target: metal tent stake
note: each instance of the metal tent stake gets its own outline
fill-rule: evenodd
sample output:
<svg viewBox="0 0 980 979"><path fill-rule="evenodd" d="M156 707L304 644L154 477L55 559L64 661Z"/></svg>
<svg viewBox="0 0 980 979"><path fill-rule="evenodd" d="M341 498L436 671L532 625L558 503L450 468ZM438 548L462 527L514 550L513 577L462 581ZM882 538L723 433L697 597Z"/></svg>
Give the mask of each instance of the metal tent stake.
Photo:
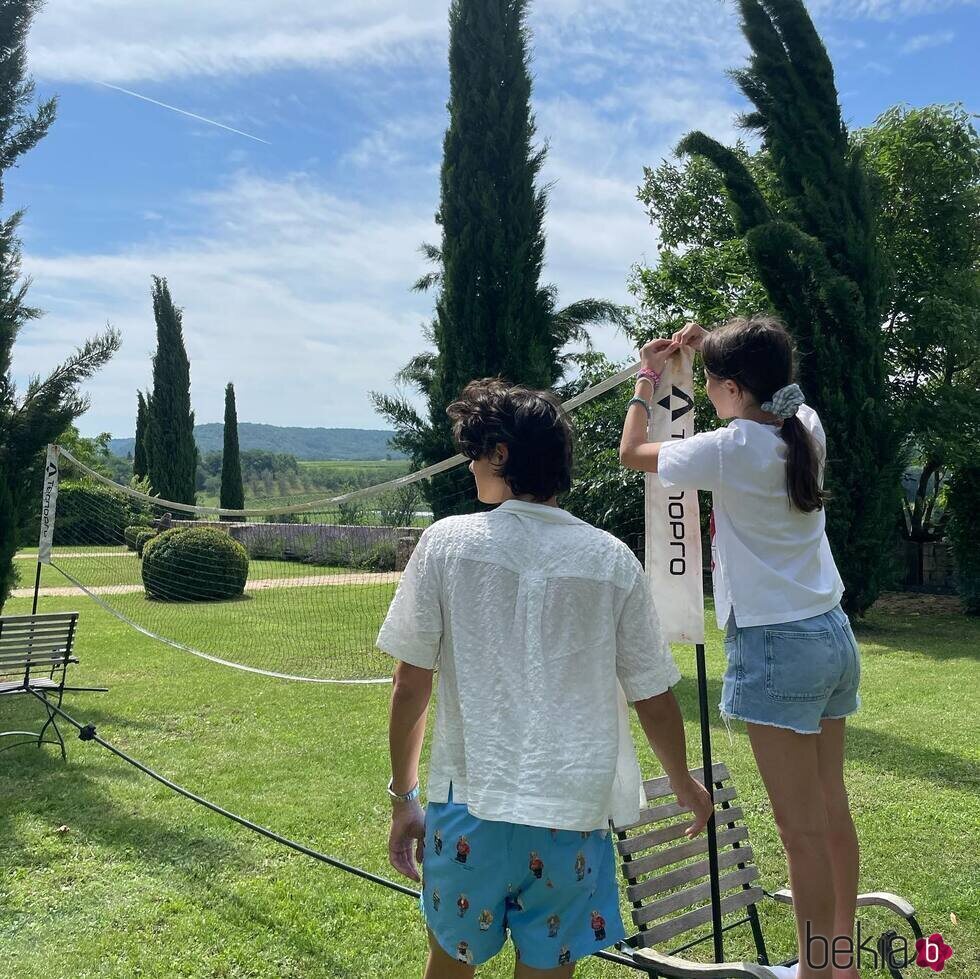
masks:
<svg viewBox="0 0 980 979"><path fill-rule="evenodd" d="M714 804L714 785L707 692L707 677L704 644L698 643L695 648L696 654L701 735L702 763L704 770L704 784ZM710 891L711 895L712 923L715 963L725 962L720 897L718 855L715 813L707 823Z"/></svg>

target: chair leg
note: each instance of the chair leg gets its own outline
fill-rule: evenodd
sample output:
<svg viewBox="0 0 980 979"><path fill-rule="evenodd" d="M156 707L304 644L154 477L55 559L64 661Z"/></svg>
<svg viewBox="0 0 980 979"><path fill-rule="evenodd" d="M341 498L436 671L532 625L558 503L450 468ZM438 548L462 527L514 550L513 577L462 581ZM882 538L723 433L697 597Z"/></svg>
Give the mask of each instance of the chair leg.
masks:
<svg viewBox="0 0 980 979"><path fill-rule="evenodd" d="M57 724L55 712L51 709L46 696L42 696L47 712L48 716L46 721L38 735L37 745L39 749L44 741L44 734L50 724L57 738L57 742L53 741L47 742L59 745L63 760L67 759L65 743L63 737Z"/></svg>
<svg viewBox="0 0 980 979"><path fill-rule="evenodd" d="M757 956L757 960L760 965L768 965L770 964L767 950L756 906L753 904L748 906L747 911L754 940L756 946Z"/></svg>

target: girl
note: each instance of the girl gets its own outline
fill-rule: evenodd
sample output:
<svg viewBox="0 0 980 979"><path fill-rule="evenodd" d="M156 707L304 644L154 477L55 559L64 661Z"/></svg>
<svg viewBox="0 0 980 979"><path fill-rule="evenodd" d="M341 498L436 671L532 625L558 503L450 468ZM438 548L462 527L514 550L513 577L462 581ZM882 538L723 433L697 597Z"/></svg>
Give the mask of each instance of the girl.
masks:
<svg viewBox="0 0 980 979"><path fill-rule="evenodd" d="M641 348L642 366L623 429L619 459L630 468L658 474L663 485L712 490L713 587L718 625L725 630L726 670L719 707L726 725L731 717L744 720L787 857L797 925L800 962L779 974L796 979L861 979L850 954L858 883L859 849L843 777L844 719L859 709L860 656L849 622L839 603L844 589L825 534L823 475L825 438L820 421L793 380L795 353L789 334L776 318L759 316L731 321L709 333L692 323L668 340L656 340ZM708 395L720 419L733 419L727 427L667 443L646 442L650 400L667 360L683 343L702 353Z"/></svg>

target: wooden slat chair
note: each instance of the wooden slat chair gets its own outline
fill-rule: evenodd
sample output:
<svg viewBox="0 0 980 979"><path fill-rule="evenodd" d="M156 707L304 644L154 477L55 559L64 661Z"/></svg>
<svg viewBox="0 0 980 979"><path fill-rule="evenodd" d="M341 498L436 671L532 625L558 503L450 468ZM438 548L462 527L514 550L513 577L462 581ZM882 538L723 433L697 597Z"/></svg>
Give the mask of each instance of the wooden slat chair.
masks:
<svg viewBox="0 0 980 979"><path fill-rule="evenodd" d="M712 922L707 831L691 841L683 833L691 824L691 813L677 805L666 776L644 782L647 804L637 822L627 826L613 826L637 933L619 946L656 979L774 979L755 904L765 898L792 905L791 890L783 889L771 894L761 886L741 808L732 804L738 796L726 765L715 764L712 770L716 817L719 885L723 932L748 922L751 928L758 956L758 962L702 963L686 959L680 954L703 942L712 943ZM916 938L923 937L911 903L892 894L879 892L859 895L858 906L882 905L906 919ZM707 932L666 952L656 948L706 926ZM878 941L877 950L881 959L896 933L887 930ZM690 773L703 784L703 767ZM790 966L798 961L795 956L778 964ZM891 975L900 979L902 974L892 967Z"/></svg>
<svg viewBox="0 0 980 979"><path fill-rule="evenodd" d="M49 700L60 707L64 690L68 665L79 661L72 655L78 612L62 612L45 614L0 616L0 696L37 692L47 709L47 718L39 733L13 730L0 732L0 738L21 736L22 740L4 746L1 750L32 742L56 744L60 746L62 757L66 757L64 740L56 722L56 714L49 704ZM50 725L57 739L44 737Z"/></svg>

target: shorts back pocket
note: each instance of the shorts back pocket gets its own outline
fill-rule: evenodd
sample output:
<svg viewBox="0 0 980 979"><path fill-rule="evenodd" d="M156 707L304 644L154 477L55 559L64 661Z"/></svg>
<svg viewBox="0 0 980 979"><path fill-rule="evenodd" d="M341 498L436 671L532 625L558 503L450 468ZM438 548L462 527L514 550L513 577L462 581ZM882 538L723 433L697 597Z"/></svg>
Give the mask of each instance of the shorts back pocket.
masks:
<svg viewBox="0 0 980 979"><path fill-rule="evenodd" d="M840 678L840 666L833 635L830 629L808 631L772 628L765 630L766 688L769 696L778 701L791 702L810 702L823 700L829 697Z"/></svg>

